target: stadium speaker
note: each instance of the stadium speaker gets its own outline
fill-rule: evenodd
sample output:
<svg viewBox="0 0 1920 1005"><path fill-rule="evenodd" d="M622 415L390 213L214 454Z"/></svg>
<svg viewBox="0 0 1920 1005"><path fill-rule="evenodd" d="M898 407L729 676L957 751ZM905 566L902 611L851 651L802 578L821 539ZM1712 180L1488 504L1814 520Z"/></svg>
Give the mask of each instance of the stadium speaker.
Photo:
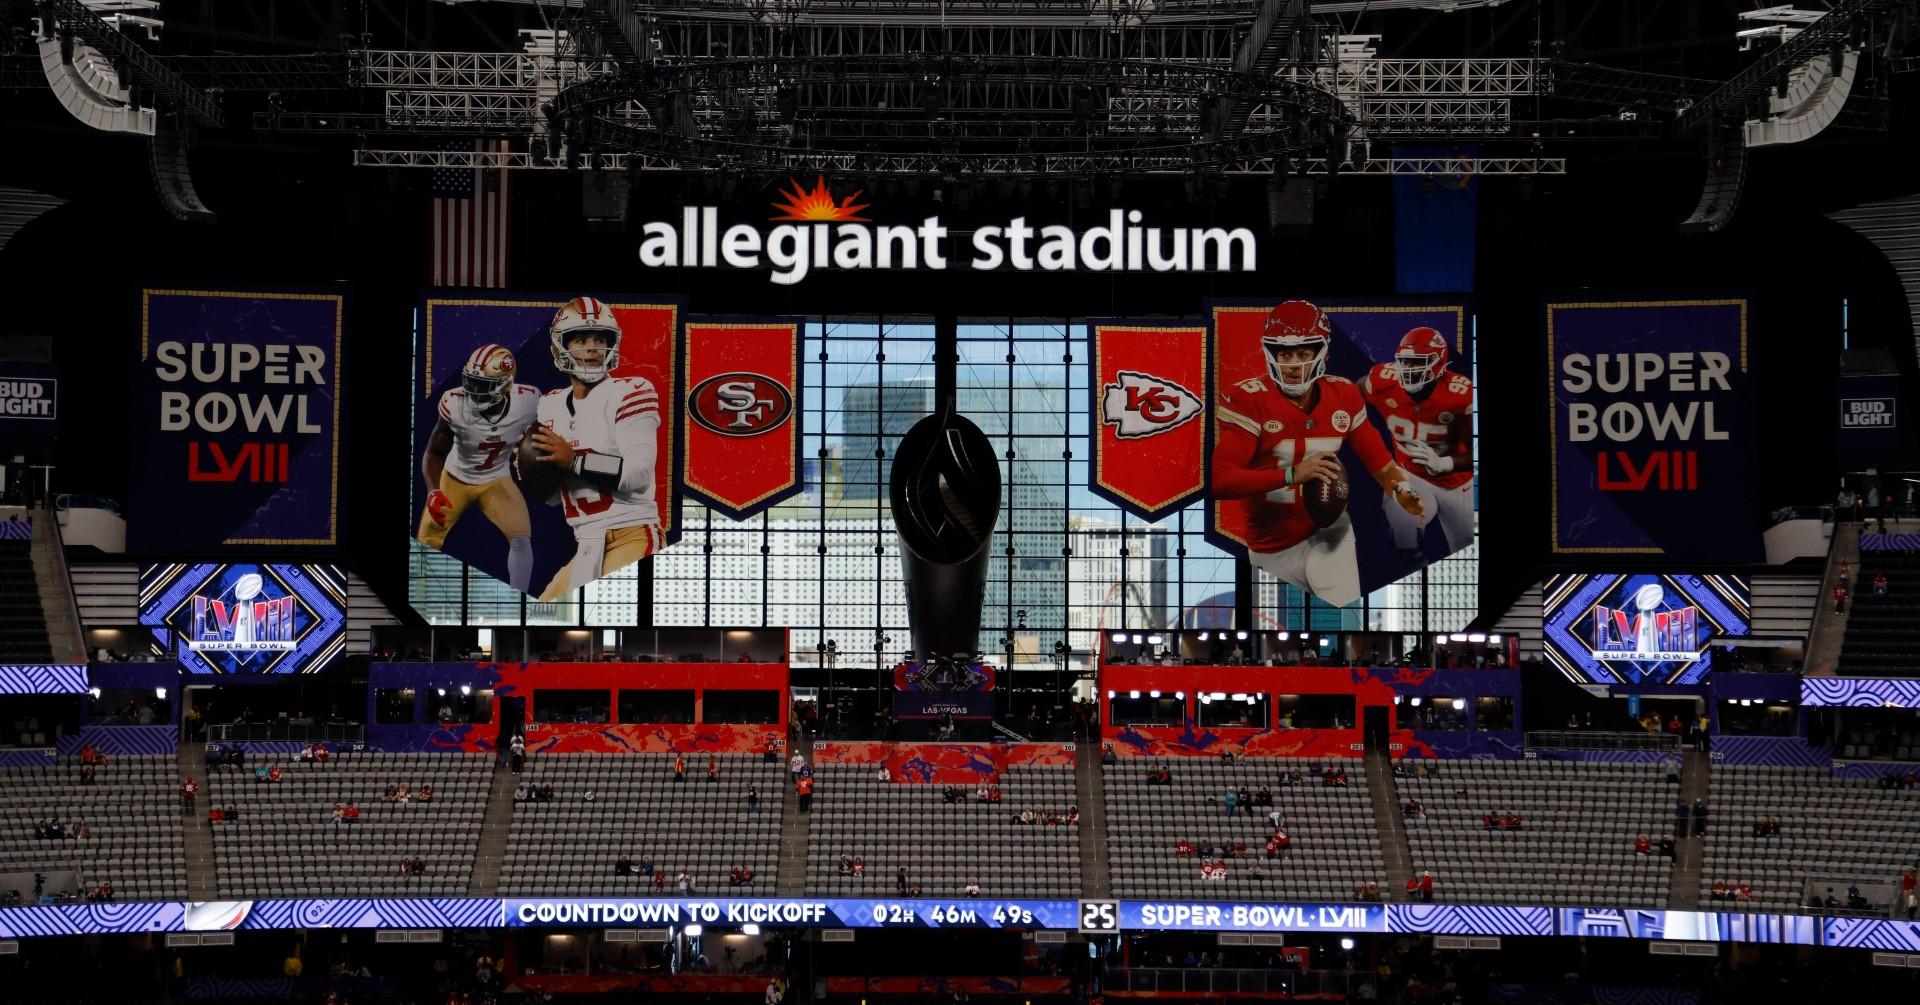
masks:
<svg viewBox="0 0 1920 1005"><path fill-rule="evenodd" d="M1683 233L1707 233L1720 231L1730 223L1738 208L1744 181L1746 154L1745 124L1737 123L1731 126L1717 129L1708 137L1705 181L1700 198L1691 216L1682 223L1680 228Z"/></svg>
<svg viewBox="0 0 1920 1005"><path fill-rule="evenodd" d="M999 514L1001 487L999 465L990 442L974 423L946 408L910 427L895 451L889 481L893 518L902 548L902 563L913 652L920 657L976 652L993 531Z"/></svg>
<svg viewBox="0 0 1920 1005"><path fill-rule="evenodd" d="M186 131L170 117L163 116L157 121L155 132L149 141L150 161L154 187L163 208L176 220L189 223L213 223L216 217L214 213L201 201L193 184L188 154L189 144Z"/></svg>
<svg viewBox="0 0 1920 1005"><path fill-rule="evenodd" d="M1305 179L1288 179L1282 176L1268 178L1266 185L1266 194L1269 229L1275 234L1303 231L1313 226L1315 211L1315 195L1313 182Z"/></svg>
<svg viewBox="0 0 1920 1005"><path fill-rule="evenodd" d="M589 230L607 231L623 229L628 211L630 180L624 172L602 170L582 174L581 191L582 215Z"/></svg>

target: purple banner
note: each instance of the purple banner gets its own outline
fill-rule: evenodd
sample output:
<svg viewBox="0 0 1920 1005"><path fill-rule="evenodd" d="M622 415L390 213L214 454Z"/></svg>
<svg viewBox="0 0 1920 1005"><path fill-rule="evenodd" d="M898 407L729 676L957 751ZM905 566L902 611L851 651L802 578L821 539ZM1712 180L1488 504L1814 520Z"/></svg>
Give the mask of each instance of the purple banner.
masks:
<svg viewBox="0 0 1920 1005"><path fill-rule="evenodd" d="M87 665L18 664L0 665L0 694L79 694L87 692L88 685Z"/></svg>
<svg viewBox="0 0 1920 1005"><path fill-rule="evenodd" d="M1865 532L1860 535L1860 547L1863 552L1878 551L1920 551L1920 534L1912 533L1885 533Z"/></svg>
<svg viewBox="0 0 1920 1005"><path fill-rule="evenodd" d="M1887 761L1861 761L1857 762L1834 762L1833 767L1833 777L1840 780L1877 781L1890 775L1898 777L1910 773L1920 774L1920 763Z"/></svg>
<svg viewBox="0 0 1920 1005"><path fill-rule="evenodd" d="M345 332L346 296L341 292L147 289L141 293L141 354L135 381L132 494L126 535L130 552L191 552L238 546L337 546L341 431L340 357Z"/></svg>
<svg viewBox="0 0 1920 1005"><path fill-rule="evenodd" d="M1553 551L1562 554L1646 554L1715 562L1758 562L1762 557L1751 462L1758 445L1749 432L1750 380L1747 353L1748 305L1744 299L1691 299L1662 301L1546 302L1543 320L1553 401L1551 412Z"/></svg>
<svg viewBox="0 0 1920 1005"><path fill-rule="evenodd" d="M1920 708L1920 680L1866 678L1807 677L1802 679L1800 703L1804 706L1834 706Z"/></svg>
<svg viewBox="0 0 1920 1005"><path fill-rule="evenodd" d="M1735 736L1722 734L1714 736L1711 746L1711 757L1715 764L1773 766L1826 767L1831 763L1831 751L1826 748L1813 747L1802 737Z"/></svg>

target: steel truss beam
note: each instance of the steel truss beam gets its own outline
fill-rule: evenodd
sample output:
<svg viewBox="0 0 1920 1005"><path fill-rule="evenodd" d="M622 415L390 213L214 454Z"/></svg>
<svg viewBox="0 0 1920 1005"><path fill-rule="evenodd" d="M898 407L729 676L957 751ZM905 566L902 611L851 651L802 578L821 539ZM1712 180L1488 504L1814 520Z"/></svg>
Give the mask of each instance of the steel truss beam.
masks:
<svg viewBox="0 0 1920 1005"><path fill-rule="evenodd" d="M1832 8L1682 112L1677 126L1683 134L1698 132L1713 125L1745 120L1755 102L1777 87L1783 92L1785 74L1816 56L1830 53L1863 27L1887 14L1900 4L1893 0L1840 0Z"/></svg>
<svg viewBox="0 0 1920 1005"><path fill-rule="evenodd" d="M1372 176L1416 175L1441 177L1565 175L1567 159L1559 157L1460 157L1394 158L1389 157L1341 164L1338 174ZM361 167L541 170L567 170L565 162L520 151L501 152L381 149L355 149L354 164ZM1103 174L1193 176L1192 161L1176 158L1147 159L1128 167L1118 155L1087 157L1079 163L1049 162L1043 166L1057 170L1026 170L1030 158L996 157L978 160L982 177L1026 176L1087 177ZM600 154L588 170L684 173L710 168L659 152ZM1246 156L1223 161L1213 173L1235 176L1271 176L1279 169L1303 170L1308 175L1330 174L1325 157L1283 161L1270 156ZM912 158L882 157L857 164L833 165L830 169L874 174L927 175L929 166ZM793 165L792 170L815 170L815 165Z"/></svg>

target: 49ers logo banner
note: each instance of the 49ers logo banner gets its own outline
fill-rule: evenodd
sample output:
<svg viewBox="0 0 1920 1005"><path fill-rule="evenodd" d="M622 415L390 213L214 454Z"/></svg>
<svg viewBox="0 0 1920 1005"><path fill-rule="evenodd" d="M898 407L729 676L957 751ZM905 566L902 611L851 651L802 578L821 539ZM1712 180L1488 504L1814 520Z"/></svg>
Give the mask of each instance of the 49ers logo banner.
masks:
<svg viewBox="0 0 1920 1005"><path fill-rule="evenodd" d="M690 388L685 405L687 449L681 479L686 492L735 519L744 519L800 492L800 324L797 319L701 319L686 323L685 385Z"/></svg>
<svg viewBox="0 0 1920 1005"><path fill-rule="evenodd" d="M1156 520L1198 497L1204 488L1202 465L1205 431L1203 394L1206 374L1207 334L1204 325L1097 321L1092 324L1093 458L1090 468L1090 489L1143 519Z"/></svg>

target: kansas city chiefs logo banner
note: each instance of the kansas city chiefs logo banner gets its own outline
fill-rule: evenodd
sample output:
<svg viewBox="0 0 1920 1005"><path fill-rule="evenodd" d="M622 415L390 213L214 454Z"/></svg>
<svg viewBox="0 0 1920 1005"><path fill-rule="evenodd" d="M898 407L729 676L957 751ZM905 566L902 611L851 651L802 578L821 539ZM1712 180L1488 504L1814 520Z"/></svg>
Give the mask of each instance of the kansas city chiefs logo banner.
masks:
<svg viewBox="0 0 1920 1005"><path fill-rule="evenodd" d="M684 429L687 445L681 477L682 487L691 495L737 520L754 515L801 491L800 320L788 318L725 319L695 317L685 324Z"/></svg>
<svg viewBox="0 0 1920 1005"><path fill-rule="evenodd" d="M1199 390L1206 386L1207 329L1204 325L1107 321L1092 322L1093 456L1089 489L1143 519L1155 520L1199 497L1204 487L1205 404Z"/></svg>

